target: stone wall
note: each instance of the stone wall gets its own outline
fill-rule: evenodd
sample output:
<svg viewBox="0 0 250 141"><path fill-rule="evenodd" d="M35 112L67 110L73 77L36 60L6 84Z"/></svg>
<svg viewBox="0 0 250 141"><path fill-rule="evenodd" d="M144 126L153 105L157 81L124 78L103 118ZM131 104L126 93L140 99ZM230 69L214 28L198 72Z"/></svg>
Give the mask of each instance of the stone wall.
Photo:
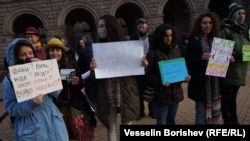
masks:
<svg viewBox="0 0 250 141"><path fill-rule="evenodd" d="M7 45L14 37L13 29L13 25L15 21L15 18L24 13L33 14L39 18L43 22L44 26L44 31L47 37L51 37L58 33L62 34L65 30L64 23L65 17L70 11L75 8L80 8L82 7L90 12L96 20L102 15L108 13L114 15L119 6L123 4L130 3L134 4L140 7L143 12L144 16L148 18L149 22L149 30L152 31L157 26L163 22L163 16L164 16L162 11L164 7L169 0L120 0L1 0L0 3L0 71L3 65L3 60L5 49ZM195 18L201 13L209 11L208 7L210 0L182 0L187 5L189 12L189 21L191 25ZM249 0L242 0L242 2L247 8L249 14ZM248 22L249 24L249 17Z"/></svg>

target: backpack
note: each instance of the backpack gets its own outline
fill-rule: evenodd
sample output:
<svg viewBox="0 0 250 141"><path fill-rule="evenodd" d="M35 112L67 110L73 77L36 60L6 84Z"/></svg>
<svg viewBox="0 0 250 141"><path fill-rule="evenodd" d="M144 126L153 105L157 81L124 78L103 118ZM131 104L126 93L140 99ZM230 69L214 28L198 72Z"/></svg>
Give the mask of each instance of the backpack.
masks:
<svg viewBox="0 0 250 141"><path fill-rule="evenodd" d="M222 29L225 31L226 35L226 39L232 40L231 32L230 29L226 28Z"/></svg>

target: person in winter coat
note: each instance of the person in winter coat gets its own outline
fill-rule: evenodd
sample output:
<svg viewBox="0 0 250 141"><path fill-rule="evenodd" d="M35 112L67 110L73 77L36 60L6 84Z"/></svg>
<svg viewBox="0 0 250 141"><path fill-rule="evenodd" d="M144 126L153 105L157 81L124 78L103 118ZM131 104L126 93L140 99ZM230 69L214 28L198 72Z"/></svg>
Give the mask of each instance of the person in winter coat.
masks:
<svg viewBox="0 0 250 141"><path fill-rule="evenodd" d="M66 52L69 49L57 38L51 38L45 46L44 48L49 59L56 59L59 67L60 72L62 73L63 69L71 69L72 71L66 79L62 78L63 89L60 94L56 100L56 104L61 112L63 113L64 120L66 124L70 140L71 139L75 139L78 141L94 141L94 128L96 125L96 121L94 113L91 110L85 97L81 91L84 86L84 82L81 78L80 70L74 61L70 60L66 54Z"/></svg>
<svg viewBox="0 0 250 141"><path fill-rule="evenodd" d="M158 64L159 61L168 60L174 59L182 57L181 55L181 51L178 47L176 43L176 38L174 29L171 25L167 24L162 24L157 27L153 33L151 42L150 43L150 49L147 55L147 59L149 63L148 67L146 70L146 79L150 86L154 87L156 94L153 100L153 105L156 116L156 125L176 125L175 120L178 108L179 103L184 99L184 96L182 86L182 81L180 82L162 84L161 76ZM185 79L188 81L192 78L188 75Z"/></svg>
<svg viewBox="0 0 250 141"><path fill-rule="evenodd" d="M212 47L213 37L217 37L219 30L219 20L218 16L214 13L203 13L198 16L193 25L190 34L190 36L185 56L187 65L188 71L192 78L188 84L188 97L195 102L195 125L218 124L222 124L221 109L221 94L220 90L221 86L221 81L220 77L205 75L207 67L208 61L211 56L210 52Z"/></svg>
<svg viewBox="0 0 250 141"><path fill-rule="evenodd" d="M11 116L15 117L14 126L14 133L16 141L53 141L68 141L68 135L65 124L63 120L62 115L54 103L51 97L57 97L61 90L49 93L44 95L38 94L35 98L18 103L14 89L10 77L6 75L2 83L2 90L5 109L9 114ZM9 44L6 51L6 63L10 66L18 65L23 64L27 62L39 61L40 59L36 58L35 49L34 45L28 40L24 38L17 38L12 41Z"/></svg>
<svg viewBox="0 0 250 141"><path fill-rule="evenodd" d="M96 94L95 98L96 102L96 109L98 117L103 124L107 129L107 135L108 141L118 141L116 132L117 124L117 115L120 111L121 119L121 124L131 124L138 117L139 111L139 93L137 87L136 79L132 76L122 77L118 77L102 79L95 79L95 69L98 67L95 58L92 58L90 65L91 72L90 73L92 79L96 82L95 86L96 90ZM115 17L111 15L107 14L102 16L98 20L98 32L99 40L98 42L102 43L120 41L125 41L123 30L121 25ZM142 64L145 68L147 65L147 61L145 56L141 58L143 60Z"/></svg>
<svg viewBox="0 0 250 141"><path fill-rule="evenodd" d="M232 57L230 58L230 62L229 67L227 71L226 77L223 79L222 100L221 98L222 106L222 115L224 123L225 124L227 124L232 125L230 124L238 125L239 123L237 113L237 104L236 100L237 98L237 94L240 88L240 86L242 86L246 85L246 77L248 66L249 61L243 61L242 55L242 49L244 45L250 45L249 38L249 32L246 30L249 30L245 22L245 19L246 15L244 7L241 5L236 3L232 3L229 8L229 18L224 20L223 21L221 25L222 27L221 31L219 33L218 37L226 39L235 41L235 44L233 50Z"/></svg>
<svg viewBox="0 0 250 141"><path fill-rule="evenodd" d="M77 50L79 58L77 62L78 67L79 67L82 74L86 73L86 72L90 71L90 65L89 65L93 56L92 46L93 40L91 36L89 35L84 35L79 42L79 46ZM95 103L95 90L96 90L94 86L95 86L94 82L89 78L91 77L87 77L85 80L85 92L88 96L90 100L94 103Z"/></svg>
<svg viewBox="0 0 250 141"><path fill-rule="evenodd" d="M139 40L143 41L144 53L146 55L149 49L150 34L148 30L148 23L147 19L143 18L140 18L136 20L136 22L137 32L133 35L131 36L130 40ZM140 97L140 112L138 116L137 120L141 120L144 116L145 118L145 108L143 96L144 83L145 79L145 75L138 75L140 76L136 76L137 83L139 91ZM153 118L155 118L155 115L153 107L151 102L149 100L148 105L149 115Z"/></svg>
<svg viewBox="0 0 250 141"><path fill-rule="evenodd" d="M81 71L81 73L84 73L90 70L90 66L89 65L91 61L92 56L93 58L92 45L93 40L92 37L89 35L85 35L81 38L82 42L82 43L79 42L79 46L77 50L79 58L77 62L77 64L79 67ZM83 45L80 45L81 43Z"/></svg>

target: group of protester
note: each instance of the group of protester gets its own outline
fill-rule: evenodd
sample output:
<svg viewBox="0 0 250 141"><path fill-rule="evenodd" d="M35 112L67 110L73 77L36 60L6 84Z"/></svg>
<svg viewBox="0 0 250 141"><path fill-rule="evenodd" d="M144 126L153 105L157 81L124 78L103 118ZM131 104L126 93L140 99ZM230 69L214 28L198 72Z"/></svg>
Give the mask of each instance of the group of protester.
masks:
<svg viewBox="0 0 250 141"><path fill-rule="evenodd" d="M240 87L246 85L246 74L248 66L248 61L243 61L243 55L242 51L243 45L249 45L249 36L247 30L249 30L246 25L245 20L245 10L243 6L239 4L234 3L229 6L229 17L221 22L217 19L219 19L217 15L213 13L208 13L202 14L198 17L194 23L190 33L189 43L186 49L186 56L185 56L189 73L193 77L188 84L188 97L195 101L195 109L196 113L195 118L195 124L199 125L210 124L229 124L238 125L239 123L237 115L237 107L236 100L238 91ZM211 76L205 75L206 70L208 61L212 57L211 52L212 42L214 37L236 41L233 50L232 55L229 60L230 61L227 72L225 78ZM229 30L229 33L226 31Z"/></svg>
<svg viewBox="0 0 250 141"><path fill-rule="evenodd" d="M148 21L144 18L140 18L136 22L138 32L129 39L132 40L144 40L144 54L141 58L141 64L145 69L145 75L108 78L100 79L95 79L95 70L98 66L98 62L93 57L91 46L92 41L90 36L86 36L78 43L85 47L78 49L71 59L68 54L70 50L62 40L61 38L56 37L52 38L43 46L39 41L39 34L36 28L32 27L28 27L25 33L26 38L17 38L10 42L6 51L6 64L10 66L48 59L56 59L58 64L58 69L74 69L75 73L70 82L62 80L63 89L47 94L38 94L35 98L18 103L16 98L14 89L7 73L2 83L3 96L5 108L10 115L15 117L14 126L15 139L18 141L29 140L49 140L53 141L58 140L62 141L72 139L79 141L90 141L94 140L94 129L96 126L96 114L102 123L107 129L107 135L108 141L117 141L117 114L120 113L121 117L121 124L132 125L133 121L142 119L145 115L145 108L142 96L145 82L154 87L156 94L153 100L148 103L149 107L149 114L152 118L156 118L156 125L176 125L175 120L179 104L184 98L182 83L187 81L188 85L188 97L195 101L195 125L201 125L214 124L218 125L225 124L239 124L236 111L237 107L236 100L238 91L241 86L245 85L245 78L247 70L248 62L242 60L242 46L249 43L248 29L245 23L245 10L242 5L233 3L230 7L228 19L220 23L218 16L212 12L204 13L198 16L195 21L188 36L188 42L183 47L178 43L174 28L172 25L164 23L160 25L150 34L147 28ZM230 40L236 41L228 69L227 74L225 78L205 75L206 68L211 54L212 43L214 37L229 39L224 28L230 29ZM108 14L100 17L97 23L98 43L105 43L129 40L125 37L122 26L114 16ZM167 82L162 84L161 76L158 64L159 61L175 59L181 57L185 58L188 73L184 81L172 83ZM91 94L96 106L96 113L92 111L83 95L83 88L87 94ZM81 79L81 74L90 71L90 76L85 80Z"/></svg>

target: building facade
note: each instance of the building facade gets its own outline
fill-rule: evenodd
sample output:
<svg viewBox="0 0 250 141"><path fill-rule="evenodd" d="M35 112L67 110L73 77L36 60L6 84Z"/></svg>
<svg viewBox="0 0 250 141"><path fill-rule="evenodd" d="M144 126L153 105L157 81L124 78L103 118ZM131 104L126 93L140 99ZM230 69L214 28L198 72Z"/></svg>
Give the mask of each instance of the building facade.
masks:
<svg viewBox="0 0 250 141"><path fill-rule="evenodd" d="M130 36L136 32L135 21L141 17L148 18L149 30L152 31L160 24L165 23L170 23L175 27L178 35L182 32L188 32L191 25L194 20L199 14L210 11L216 12L220 17L222 19L227 17L228 7L231 2L237 2L243 4L249 12L250 0L31 0L1 0L0 5L0 60L3 60L5 51L7 45L13 38L22 37L25 30L28 26L33 26L39 29L42 42L45 43L50 38L56 35L65 38L74 48L77 44L79 39L86 34L90 34L95 40L96 32L96 25L98 17L104 14L110 14L116 16L120 21L127 35ZM0 69L3 69L3 61L0 61ZM249 23L249 18L247 18L247 23Z"/></svg>

